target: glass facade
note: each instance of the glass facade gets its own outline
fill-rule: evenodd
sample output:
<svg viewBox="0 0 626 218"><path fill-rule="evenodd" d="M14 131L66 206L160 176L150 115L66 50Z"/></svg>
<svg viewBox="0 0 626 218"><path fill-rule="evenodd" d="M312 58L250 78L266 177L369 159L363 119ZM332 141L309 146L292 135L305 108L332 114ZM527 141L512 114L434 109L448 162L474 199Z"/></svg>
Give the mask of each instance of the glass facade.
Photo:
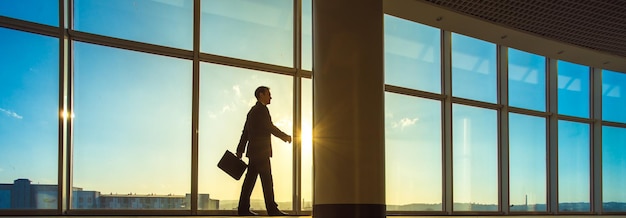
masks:
<svg viewBox="0 0 626 218"><path fill-rule="evenodd" d="M585 118L590 118L590 68L585 66L563 61L558 61L557 65L558 69L558 110L559 114Z"/></svg>
<svg viewBox="0 0 626 218"><path fill-rule="evenodd" d="M498 211L498 161L497 138L497 111L493 110L457 104L454 104L452 109L453 117L452 121L453 143L453 198L455 211Z"/></svg>
<svg viewBox="0 0 626 218"><path fill-rule="evenodd" d="M302 111L301 134L301 196L302 210L307 211L312 211L313 205L313 156L312 158L313 150L313 140L312 136L313 132L313 117L312 105L313 101L312 90L312 79L302 79Z"/></svg>
<svg viewBox="0 0 626 218"><path fill-rule="evenodd" d="M191 142L189 131L191 124L191 67L191 61L83 43L75 43L73 143L74 152L73 161L73 186L82 191L93 191L100 192L100 199L139 196L184 195L191 192L190 183L190 165L191 159L189 149ZM133 203L119 203L100 200L90 208L83 205L72 205L79 208L92 209L190 209L189 205L181 204L173 208L145 202Z"/></svg>
<svg viewBox="0 0 626 218"><path fill-rule="evenodd" d="M497 55L496 44L491 43L466 36L460 34L452 33L452 55L451 59L452 65L452 92L453 96L463 98L491 103L497 103Z"/></svg>
<svg viewBox="0 0 626 218"><path fill-rule="evenodd" d="M587 124L568 121L559 121L558 146L558 187L559 211L590 211L590 147L590 126Z"/></svg>
<svg viewBox="0 0 626 218"><path fill-rule="evenodd" d="M106 1L74 0L74 29L79 31L129 40L154 44L183 49L192 49L193 35L193 0L178 0L174 1L152 0L133 1L117 0Z"/></svg>
<svg viewBox="0 0 626 218"><path fill-rule="evenodd" d="M421 90L436 93L441 93L441 39L440 30L435 28L395 17L386 14L384 18L385 26L385 84Z"/></svg>
<svg viewBox="0 0 626 218"><path fill-rule="evenodd" d="M17 211L26 214L44 211L54 215L67 199L69 214L84 211L96 214L109 212L152 211L156 214L232 215L237 206L242 180L234 180L217 168L217 163L226 150L235 151L248 110L255 102L254 89L262 84L271 88L273 100L269 108L274 124L289 135L298 136L291 145L273 137L274 156L271 160L276 199L281 209L296 215L310 214L313 209L313 36L313 0L284 1L224 0L177 0L107 1L67 0L63 7L73 6L72 14L61 15L70 23L59 23L59 1L26 1L0 1L0 148L0 214ZM434 214L557 214L626 213L626 194L623 190L626 165L626 117L623 112L626 102L622 96L626 74L550 58L386 14L384 18L385 130L386 207L389 215ZM252 196L252 210L265 210L261 186L258 180ZM54 27L68 30L54 32Z"/></svg>
<svg viewBox="0 0 626 218"><path fill-rule="evenodd" d="M626 128L621 128L606 126L602 128L603 135L602 136L603 145L602 156L602 166L603 178L602 182L603 188L603 210L609 212L624 212L623 202L626 202L626 192L623 188L624 181L626 181L626 156L623 154L626 153Z"/></svg>
<svg viewBox="0 0 626 218"><path fill-rule="evenodd" d="M234 180L215 166L227 149L235 154L248 111L256 102L254 92L259 83L269 87L273 97L269 108L273 122L278 128L287 133L292 133L293 114L292 78L288 76L207 63L201 63L200 69L199 158L199 194L208 194L210 198L219 200L219 210L231 210L237 207L242 182L233 182ZM281 209L292 210L292 146L273 136L272 141L273 156L271 159L276 201ZM263 195L260 181L257 181L251 200L251 208L258 210L264 210ZM217 209L215 208L203 208L199 209Z"/></svg>
<svg viewBox="0 0 626 218"><path fill-rule="evenodd" d="M4 28L0 28L0 34L3 40L0 40L0 98L0 210L9 209L55 209L58 203L56 186L58 182L58 122L61 111L59 111L59 88L58 39ZM35 184L47 184L34 190L29 187Z"/></svg>
<svg viewBox="0 0 626 218"><path fill-rule="evenodd" d="M312 60L313 62L313 34L312 29L313 31L312 25L313 21L312 14L312 0L302 0L302 15L301 19L302 19L301 23L302 27L300 31L302 35L301 38L301 68L304 70L312 71L313 65Z"/></svg>
<svg viewBox="0 0 626 218"><path fill-rule="evenodd" d="M24 20L41 24L58 27L59 25L59 1L50 1L28 0L23 0L21 1L4 1L0 2L0 16L5 16L17 19Z"/></svg>
<svg viewBox="0 0 626 218"><path fill-rule="evenodd" d="M593 167L602 165L603 211L608 212L626 212L626 202L616 184L623 181L620 165L623 161L622 141L615 132L626 129L620 108L623 102L620 96L624 73L606 70L602 71L602 82L592 80L592 67L559 60L551 62L549 58L513 48L508 48L457 33L445 31L385 14L385 80L386 88L385 105L387 208L390 214L418 214L441 211L461 214L488 213L492 211L504 211L512 214L545 213L589 213L592 209L592 194L598 192L592 186ZM593 98L592 82L602 86L602 115L591 113ZM592 135L602 135L602 155L592 159L592 145ZM424 124L430 126L428 134L399 128L399 122L414 128ZM433 196L432 190L441 190L442 203L424 203L427 196ZM598 131L589 124L600 117L611 125L602 127L603 131ZM548 86L549 69L555 69L556 86ZM558 106L558 115L549 113L551 104ZM429 107L417 102L430 102L440 108ZM432 117L427 124L420 123L425 115ZM419 157L416 153L429 153L429 158ZM400 122L396 114L403 114L404 122ZM420 172L415 174L407 173L405 168ZM550 199L557 201L551 210ZM551 194L550 189L557 189L557 195ZM548 93L555 93L556 97L550 97ZM444 54L450 52L449 60ZM555 153L548 152L554 147ZM427 171L421 166L429 166ZM444 204L452 205L449 209Z"/></svg>
<svg viewBox="0 0 626 218"><path fill-rule="evenodd" d="M626 123L626 115L621 109L626 107L626 96L622 96L622 93L626 94L626 74L613 71L603 70L602 73L602 116L603 120L622 123Z"/></svg>
<svg viewBox="0 0 626 218"><path fill-rule="evenodd" d="M509 88L508 92L509 102L510 106L515 107L539 111L546 111L546 58L541 56L514 49L510 48L508 50L508 84Z"/></svg>
<svg viewBox="0 0 626 218"><path fill-rule="evenodd" d="M393 93L386 93L385 98L385 132L386 138L385 143L386 147L385 154L386 164L385 168L387 191L387 210L410 211L418 211L422 210L437 211L442 211L442 178L441 173L442 165L441 110L441 105L438 101L420 98L413 98Z"/></svg>
<svg viewBox="0 0 626 218"><path fill-rule="evenodd" d="M509 173L510 183L509 185L510 211L547 211L547 177L547 152L546 139L547 135L546 122L545 118L513 113L509 113Z"/></svg>
<svg viewBox="0 0 626 218"><path fill-rule="evenodd" d="M278 0L257 1L241 0L201 0L201 51L212 54L283 66L293 67L293 2Z"/></svg>

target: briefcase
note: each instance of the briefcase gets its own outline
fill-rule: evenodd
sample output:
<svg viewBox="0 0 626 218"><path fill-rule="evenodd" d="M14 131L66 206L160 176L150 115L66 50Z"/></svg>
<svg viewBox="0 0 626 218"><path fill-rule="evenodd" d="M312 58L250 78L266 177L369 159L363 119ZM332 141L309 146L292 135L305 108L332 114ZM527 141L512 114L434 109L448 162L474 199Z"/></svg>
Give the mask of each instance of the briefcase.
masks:
<svg viewBox="0 0 626 218"><path fill-rule="evenodd" d="M231 152L227 150L226 151L220 160L217 166L232 177L237 180L239 180L246 169L247 168L247 164L243 161L237 157Z"/></svg>

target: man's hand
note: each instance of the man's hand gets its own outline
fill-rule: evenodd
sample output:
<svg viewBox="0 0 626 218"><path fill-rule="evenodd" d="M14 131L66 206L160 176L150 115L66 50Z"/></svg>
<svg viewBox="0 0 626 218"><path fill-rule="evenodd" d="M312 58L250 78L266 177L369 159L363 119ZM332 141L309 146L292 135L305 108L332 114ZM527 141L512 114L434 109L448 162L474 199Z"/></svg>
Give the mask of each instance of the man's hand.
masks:
<svg viewBox="0 0 626 218"><path fill-rule="evenodd" d="M240 160L242 157L242 153L236 153L236 155Z"/></svg>
<svg viewBox="0 0 626 218"><path fill-rule="evenodd" d="M283 141L290 143L292 142L292 137L291 136L287 136L283 138L282 137Z"/></svg>

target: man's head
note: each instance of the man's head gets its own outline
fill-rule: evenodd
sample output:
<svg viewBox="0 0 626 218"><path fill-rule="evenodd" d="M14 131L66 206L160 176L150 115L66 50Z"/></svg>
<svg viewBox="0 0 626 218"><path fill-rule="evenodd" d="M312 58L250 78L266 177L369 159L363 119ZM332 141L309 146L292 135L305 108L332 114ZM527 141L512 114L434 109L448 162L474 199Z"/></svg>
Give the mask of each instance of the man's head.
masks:
<svg viewBox="0 0 626 218"><path fill-rule="evenodd" d="M260 102L265 105L271 104L270 103L271 99L271 94L269 88L265 86L259 86L255 91L255 96L259 102Z"/></svg>

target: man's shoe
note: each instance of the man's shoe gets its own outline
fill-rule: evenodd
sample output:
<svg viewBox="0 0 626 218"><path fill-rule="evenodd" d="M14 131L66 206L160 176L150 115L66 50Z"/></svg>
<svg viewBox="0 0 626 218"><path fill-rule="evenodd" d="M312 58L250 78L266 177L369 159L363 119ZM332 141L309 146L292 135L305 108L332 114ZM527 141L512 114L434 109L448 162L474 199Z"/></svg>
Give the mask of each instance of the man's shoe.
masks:
<svg viewBox="0 0 626 218"><path fill-rule="evenodd" d="M257 216L258 214L249 210L243 210L245 211L240 210L239 212L238 210L238 215L241 216Z"/></svg>
<svg viewBox="0 0 626 218"><path fill-rule="evenodd" d="M280 209L277 209L273 210L268 210L268 215L271 216L287 216L288 214L279 210Z"/></svg>

